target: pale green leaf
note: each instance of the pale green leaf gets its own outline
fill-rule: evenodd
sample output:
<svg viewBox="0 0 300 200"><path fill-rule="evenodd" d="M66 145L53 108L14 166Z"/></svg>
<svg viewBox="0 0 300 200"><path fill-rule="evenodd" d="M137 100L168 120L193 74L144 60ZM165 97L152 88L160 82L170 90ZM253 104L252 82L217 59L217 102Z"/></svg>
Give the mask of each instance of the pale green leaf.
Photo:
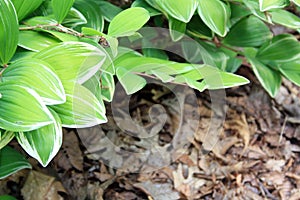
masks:
<svg viewBox="0 0 300 200"><path fill-rule="evenodd" d="M18 84L22 85L35 90L41 97L43 101L46 105L60 104L65 102L66 98L63 86L60 80L53 70L51 66L47 63L41 60L32 58L25 58L16 61L12 64L6 69L4 70L2 79L5 83L5 81L13 81Z"/></svg>
<svg viewBox="0 0 300 200"><path fill-rule="evenodd" d="M295 3L296 5L300 7L300 0L289 0Z"/></svg>
<svg viewBox="0 0 300 200"><path fill-rule="evenodd" d="M128 95L135 93L143 88L147 83L145 79L125 69L126 68L119 67L118 69L117 67L116 74L118 79Z"/></svg>
<svg viewBox="0 0 300 200"><path fill-rule="evenodd" d="M165 12L170 16L182 22L187 23L190 21L198 5L198 1L194 0L175 0L177 1L171 0L162 0L164 1L159 0L155 0L155 3Z"/></svg>
<svg viewBox="0 0 300 200"><path fill-rule="evenodd" d="M201 18L206 25L214 32L223 37L227 34L228 29L227 26L229 21L230 15L230 10L227 6L226 4L219 0L200 0L199 3L198 9L198 13Z"/></svg>
<svg viewBox="0 0 300 200"><path fill-rule="evenodd" d="M70 82L69 83L65 82L64 85L67 98L66 103L52 106L50 107L56 112L57 112L62 121L62 126L70 128L84 128L94 126L103 123L107 122L105 111L105 107L102 99L97 99L88 89L81 85Z"/></svg>
<svg viewBox="0 0 300 200"><path fill-rule="evenodd" d="M109 25L108 30L108 35L112 37L116 37L129 36L133 34L138 30L149 20L150 16L148 11L143 8L136 7L134 8L130 8L123 11L113 18L113 19Z"/></svg>
<svg viewBox="0 0 300 200"><path fill-rule="evenodd" d="M300 29L300 18L292 13L288 11L282 9L278 9L271 12L272 17L272 21L278 24L285 26L289 28L296 29Z"/></svg>
<svg viewBox="0 0 300 200"><path fill-rule="evenodd" d="M75 0L52 0L52 7L55 18L58 22L58 23L62 23L64 19L67 15L71 8Z"/></svg>
<svg viewBox="0 0 300 200"><path fill-rule="evenodd" d="M53 45L37 53L34 57L45 61L51 64L59 77L62 81L77 80L80 84L84 82L94 75L100 69L106 58L106 54L104 49L99 49L102 47L96 47L92 45L86 43L80 42L65 42Z"/></svg>
<svg viewBox="0 0 300 200"><path fill-rule="evenodd" d="M30 131L52 123L52 116L50 112L43 102L41 98L34 90L18 85L16 81L8 81L10 82L0 83L0 128L10 131Z"/></svg>
<svg viewBox="0 0 300 200"><path fill-rule="evenodd" d="M53 116L53 123L35 130L28 132L22 132L16 133L16 137L19 143L26 152L31 156L39 161L42 166L46 167L58 152L61 146L62 142L63 133L62 132L61 121L59 117L55 112L50 109Z"/></svg>
<svg viewBox="0 0 300 200"><path fill-rule="evenodd" d="M114 76L108 73L102 73L101 76L101 93L103 100L108 101L106 102L110 102L112 101L115 90L115 85Z"/></svg>
<svg viewBox="0 0 300 200"><path fill-rule="evenodd" d="M29 14L30 14L40 6L43 2L43 0L11 0L14 5L15 8L18 16L18 19L19 21L23 19Z"/></svg>
<svg viewBox="0 0 300 200"><path fill-rule="evenodd" d="M267 40L271 39L272 35L267 25L260 20L256 17L255 16L251 16L246 18L245 18L238 22L232 27L230 31L226 36L223 41L223 43L228 44L233 46L246 47L254 47L259 46L266 42Z"/></svg>
<svg viewBox="0 0 300 200"><path fill-rule="evenodd" d="M30 169L31 167L30 163L25 159L26 158L14 149L8 146L4 147L5 148L0 149L0 179L3 179L7 177L12 174L16 173L18 171L23 169L28 168Z"/></svg>
<svg viewBox="0 0 300 200"><path fill-rule="evenodd" d="M287 0L259 0L260 11L264 12L265 11L273 9L282 8L286 6L288 2Z"/></svg>
<svg viewBox="0 0 300 200"><path fill-rule="evenodd" d="M9 61L13 56L16 50L18 42L18 38L19 30L17 15L14 7L10 0L0 0L0 64L7 64Z"/></svg>
<svg viewBox="0 0 300 200"><path fill-rule="evenodd" d="M21 47L29 50L38 52L47 47L53 44L57 44L59 41L49 35L48 36L42 33L34 31L20 31L19 36L19 40L18 45Z"/></svg>
<svg viewBox="0 0 300 200"><path fill-rule="evenodd" d="M270 15L267 15L263 12L261 12L259 6L259 2L256 0L243 0L243 2L251 12L253 15L259 18L264 21L269 22L267 23L272 23L272 21Z"/></svg>
<svg viewBox="0 0 300 200"><path fill-rule="evenodd" d="M0 129L0 150L4 147L13 139L15 135L14 132L8 131L3 131L2 133Z"/></svg>
<svg viewBox="0 0 300 200"><path fill-rule="evenodd" d="M255 74L258 79L264 88L269 94L271 97L275 97L278 91L281 84L281 76L278 72L273 70L259 61L253 58L248 58L248 59Z"/></svg>

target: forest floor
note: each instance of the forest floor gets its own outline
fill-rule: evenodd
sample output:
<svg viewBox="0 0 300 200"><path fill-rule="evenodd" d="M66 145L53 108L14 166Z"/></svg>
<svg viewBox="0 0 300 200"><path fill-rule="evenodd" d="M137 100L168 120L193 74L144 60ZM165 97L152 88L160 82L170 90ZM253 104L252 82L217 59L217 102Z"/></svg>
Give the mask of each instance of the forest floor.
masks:
<svg viewBox="0 0 300 200"><path fill-rule="evenodd" d="M34 159L28 158L33 166L33 170L23 170L5 179L0 182L0 194L10 194L20 199L32 200L51 199L132 200L151 199L160 200L193 199L282 199L296 200L300 198L300 89L284 79L279 93L275 99L270 98L260 85L250 70L245 66L238 73L246 77L252 82L248 85L226 90L226 96L222 95L222 91L217 91L216 96L209 92L199 93L189 90L176 97L169 89L153 84L148 86L129 100L129 110L131 117L126 116L126 99L121 92L118 94L121 100L107 107L109 123L89 129L64 130L64 139L62 149L52 162L45 168L41 167ZM195 93L197 103L193 102L192 98ZM12 146L19 148L14 140ZM141 124L140 128L134 124Z"/></svg>

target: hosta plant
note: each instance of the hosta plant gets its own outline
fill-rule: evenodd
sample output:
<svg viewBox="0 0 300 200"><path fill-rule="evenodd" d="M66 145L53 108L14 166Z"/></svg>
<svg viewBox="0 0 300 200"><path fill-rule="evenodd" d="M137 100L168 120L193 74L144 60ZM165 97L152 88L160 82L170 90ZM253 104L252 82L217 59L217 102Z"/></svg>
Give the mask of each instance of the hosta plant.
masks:
<svg viewBox="0 0 300 200"><path fill-rule="evenodd" d="M296 8L300 1L266 1L238 0L234 1L208 0L180 0L176 1L166 0L135 0L130 8L121 8L103 0L0 0L0 178L3 178L21 169L30 167L27 161L17 152L7 145L14 138L28 154L36 159L42 166L47 166L59 150L62 142L62 128L85 128L107 122L104 101L111 102L115 91L115 81L119 81L129 95L141 90L147 83L145 77L155 78L163 82L186 85L200 91L207 89L220 89L247 84L248 80L232 73L247 61L270 95L274 96L278 90L282 74L299 85L299 43L292 34L273 35L269 28L271 24L280 24L299 31L299 17L283 9L290 4ZM154 25L158 27L168 25L171 38L174 42L183 40L186 34L195 40L180 43L182 52L186 55L185 62L174 62L167 52L162 49L151 48L152 41L148 39L158 33L144 27ZM131 44L143 40L140 49L133 48ZM282 20L283 16L289 20Z"/></svg>

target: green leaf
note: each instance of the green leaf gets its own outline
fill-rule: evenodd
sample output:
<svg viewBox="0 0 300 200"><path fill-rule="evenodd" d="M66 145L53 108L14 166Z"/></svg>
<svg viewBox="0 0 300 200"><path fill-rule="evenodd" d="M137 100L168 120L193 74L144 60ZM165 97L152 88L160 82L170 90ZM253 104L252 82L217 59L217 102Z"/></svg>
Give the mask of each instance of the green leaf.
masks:
<svg viewBox="0 0 300 200"><path fill-rule="evenodd" d="M132 3L131 7L141 7L147 10L152 18L153 15L154 16L161 15L162 13L158 10L149 5L145 0L136 0Z"/></svg>
<svg viewBox="0 0 300 200"><path fill-rule="evenodd" d="M7 64L8 62L13 56L16 50L18 42L18 38L19 30L17 15L14 7L10 0L0 0L0 64Z"/></svg>
<svg viewBox="0 0 300 200"><path fill-rule="evenodd" d="M265 62L274 61L279 63L290 62L299 58L300 58L300 44L294 36L287 34L281 34L283 35L278 35L274 37L270 43L263 46L259 49L257 55L257 59L258 59Z"/></svg>
<svg viewBox="0 0 300 200"><path fill-rule="evenodd" d="M256 0L243 0L243 3L246 5L253 15L269 23L273 23L272 22L270 15L266 14L265 13L260 11L259 6L259 2Z"/></svg>
<svg viewBox="0 0 300 200"><path fill-rule="evenodd" d="M150 73L156 76L157 77L164 83L170 82L174 80L174 77L169 75L164 72L163 72L158 69L154 70L150 70L149 74Z"/></svg>
<svg viewBox="0 0 300 200"><path fill-rule="evenodd" d="M87 80L91 77L100 69L106 58L106 54L104 49L101 49L89 44L81 42L63 42L44 49L35 55L34 57L45 61L51 64L59 77L62 81L66 81L75 80L81 83L85 82Z"/></svg>
<svg viewBox="0 0 300 200"><path fill-rule="evenodd" d="M52 37L46 35L42 33L34 31L20 31L19 36L19 40L18 45L21 47L29 50L38 52L47 47L53 44L57 44L59 41L56 39Z"/></svg>
<svg viewBox="0 0 300 200"><path fill-rule="evenodd" d="M185 34L186 27L186 23L180 21L174 18L169 17L169 29L171 37L173 41L177 41L181 39Z"/></svg>
<svg viewBox="0 0 300 200"><path fill-rule="evenodd" d="M187 23L190 21L198 5L198 2L194 0L175 0L177 1L171 0L162 0L164 1L159 0L155 0L158 6L170 16L182 22Z"/></svg>
<svg viewBox="0 0 300 200"><path fill-rule="evenodd" d="M193 36L205 39L212 39L213 35L213 33L210 28L206 26L199 16L193 16L191 20L187 25L187 33L191 34Z"/></svg>
<svg viewBox="0 0 300 200"><path fill-rule="evenodd" d="M262 45L264 43L272 37L272 34L267 26L260 20L256 17L255 16L252 16L245 18L240 21L233 26L230 31L226 36L223 41L223 43L228 44L233 46L246 47L254 47Z"/></svg>
<svg viewBox="0 0 300 200"><path fill-rule="evenodd" d="M256 76L264 88L269 94L271 97L275 97L278 91L281 84L281 76L279 72L273 70L259 61L253 58L248 58L249 61Z"/></svg>
<svg viewBox="0 0 300 200"><path fill-rule="evenodd" d="M144 25L150 18L149 12L145 9L136 7L137 8L130 8L123 11L113 18L113 19L109 25L108 30L108 35L112 37L117 37L128 36L132 35Z"/></svg>
<svg viewBox="0 0 300 200"><path fill-rule="evenodd" d="M239 3L232 2L231 4L230 2L231 18L230 16L231 25L233 25L237 22L241 20L243 18L251 14L251 11L245 6L247 5L241 4L237 4Z"/></svg>
<svg viewBox="0 0 300 200"><path fill-rule="evenodd" d="M71 8L67 15L64 19L62 23L64 26L73 28L77 26L82 25L87 23L87 19L85 17L81 12L74 8Z"/></svg>
<svg viewBox="0 0 300 200"><path fill-rule="evenodd" d="M300 86L300 60L299 60L295 62L285 63L279 66L279 69L282 74L291 81L297 85Z"/></svg>
<svg viewBox="0 0 300 200"><path fill-rule="evenodd" d="M135 93L143 88L147 83L145 79L125 69L126 68L119 67L118 69L117 67L116 74L118 79L128 95Z"/></svg>
<svg viewBox="0 0 300 200"><path fill-rule="evenodd" d="M99 5L97 5L96 1L92 0L76 0L74 4L74 7L82 13L85 17L87 21L87 23L79 27L79 28L84 26L85 27L89 27L101 32L103 31L104 25L104 19L101 12Z"/></svg>
<svg viewBox="0 0 300 200"><path fill-rule="evenodd" d="M4 70L2 79L5 83L5 81L13 81L21 85L35 90L41 97L43 101L46 105L60 104L65 102L66 98L63 86L60 80L53 70L51 66L47 63L41 60L32 58L25 58L16 61L12 64L6 69Z"/></svg>
<svg viewBox="0 0 300 200"><path fill-rule="evenodd" d="M241 76L230 73L224 72L214 67L207 65L203 64L205 65L201 65L197 66L196 70L202 75L208 89L213 89L211 90L219 89L223 89L242 85L250 83L248 82L250 81Z"/></svg>
<svg viewBox="0 0 300 200"><path fill-rule="evenodd" d="M285 10L279 9L271 12L272 20L275 23L285 26L289 28L296 29L300 29L300 18L292 13Z"/></svg>
<svg viewBox="0 0 300 200"><path fill-rule="evenodd" d="M61 121L59 117L55 112L50 109L53 116L53 123L35 130L28 132L22 132L16 133L16 137L19 143L26 152L31 156L39 161L42 166L46 167L58 152L61 146L62 142L63 133L62 132Z"/></svg>
<svg viewBox="0 0 300 200"><path fill-rule="evenodd" d="M1 149L0 150L0 179L6 178L7 177L12 174L16 173L18 171L23 169L28 168L30 169L31 167L30 163L25 159L25 157L15 150L12 148L7 146Z"/></svg>
<svg viewBox="0 0 300 200"><path fill-rule="evenodd" d="M264 12L265 11L278 8L282 8L286 6L288 1L286 0L259 0L260 11Z"/></svg>
<svg viewBox="0 0 300 200"><path fill-rule="evenodd" d="M112 101L115 90L115 85L114 76L108 73L102 73L101 76L101 93L103 100L108 101L106 102L110 102Z"/></svg>
<svg viewBox="0 0 300 200"><path fill-rule="evenodd" d="M66 103L52 106L50 107L58 114L62 121L62 126L70 128L84 128L94 126L103 123L107 122L105 111L105 107L103 103L102 99L97 99L88 89L81 85L70 82L64 84L67 97Z"/></svg>
<svg viewBox="0 0 300 200"><path fill-rule="evenodd" d="M1 195L0 198L0 200L18 200L14 197L9 195Z"/></svg>
<svg viewBox="0 0 300 200"><path fill-rule="evenodd" d="M226 35L228 30L227 25L229 21L230 15L230 9L227 7L228 6L219 0L201 0L200 2L199 0L198 13L199 15L205 24L214 32L223 37Z"/></svg>
<svg viewBox="0 0 300 200"><path fill-rule="evenodd" d="M1 132L1 129L0 132L0 150L4 147L13 139L15 135L14 132L8 131Z"/></svg>
<svg viewBox="0 0 300 200"><path fill-rule="evenodd" d="M98 73L96 74L84 83L83 82L83 86L91 91L97 99L101 99L102 98L101 93L101 88L100 77L100 73Z"/></svg>
<svg viewBox="0 0 300 200"><path fill-rule="evenodd" d="M58 22L58 23L62 23L64 19L67 15L71 8L74 2L74 0L52 0L52 7L55 18Z"/></svg>
<svg viewBox="0 0 300 200"><path fill-rule="evenodd" d="M10 82L0 83L0 128L10 131L30 131L52 123L52 116L50 112L44 104L41 98L34 90L18 85L18 83L14 81L8 81Z"/></svg>
<svg viewBox="0 0 300 200"><path fill-rule="evenodd" d="M18 16L18 20L20 21L30 14L40 6L43 2L43 0L11 0L14 5L15 8Z"/></svg>
<svg viewBox="0 0 300 200"><path fill-rule="evenodd" d="M24 24L31 26L44 25L52 25L54 26L58 24L58 22L50 16L35 16L37 17L33 17L25 21Z"/></svg>
<svg viewBox="0 0 300 200"><path fill-rule="evenodd" d="M119 7L114 5L109 2L105 1L96 1L96 4L97 2L99 9L100 7L101 12L103 15L106 21L107 20L108 22L112 21L113 18L121 12L122 12L122 9Z"/></svg>

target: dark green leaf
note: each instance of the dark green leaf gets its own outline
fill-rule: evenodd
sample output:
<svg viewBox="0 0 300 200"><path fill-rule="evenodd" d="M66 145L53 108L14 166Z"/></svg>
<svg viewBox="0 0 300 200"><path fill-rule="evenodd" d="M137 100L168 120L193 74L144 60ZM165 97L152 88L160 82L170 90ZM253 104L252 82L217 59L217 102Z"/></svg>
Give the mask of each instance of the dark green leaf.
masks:
<svg viewBox="0 0 300 200"><path fill-rule="evenodd" d="M297 85L300 86L300 60L299 60L295 62L285 63L279 66L279 69L282 74L291 81Z"/></svg>
<svg viewBox="0 0 300 200"><path fill-rule="evenodd" d="M191 20L187 25L187 33L188 33L196 37L207 39L211 39L213 36L213 34L210 28L206 26L199 16L193 16Z"/></svg>
<svg viewBox="0 0 300 200"><path fill-rule="evenodd" d="M17 15L14 7L10 0L0 0L0 63L5 64L7 64L9 61L13 56L16 50L18 42L18 38L19 30Z"/></svg>
<svg viewBox="0 0 300 200"><path fill-rule="evenodd" d="M0 149L0 179L2 179L20 170L27 168L31 168L31 166L29 162L25 159L25 157L15 150L10 147L7 146L2 149Z"/></svg>
<svg viewBox="0 0 300 200"><path fill-rule="evenodd" d="M105 1L96 1L96 2L98 5L105 19L106 20L110 22L113 18L121 12L122 12L122 9L119 7L114 5L109 2Z"/></svg>
<svg viewBox="0 0 300 200"><path fill-rule="evenodd" d="M224 37L223 43L228 44L233 46L246 47L254 47L262 45L264 43L272 37L272 34L269 29L262 21L257 18L253 16L252 16L245 18L235 24L225 38Z"/></svg>
<svg viewBox="0 0 300 200"><path fill-rule="evenodd" d="M286 34L281 34L283 35L278 35L274 37L270 43L263 46L258 50L257 56L258 60L264 61L265 62L274 61L280 63L289 62L300 58L300 44L298 40L292 35Z"/></svg>

